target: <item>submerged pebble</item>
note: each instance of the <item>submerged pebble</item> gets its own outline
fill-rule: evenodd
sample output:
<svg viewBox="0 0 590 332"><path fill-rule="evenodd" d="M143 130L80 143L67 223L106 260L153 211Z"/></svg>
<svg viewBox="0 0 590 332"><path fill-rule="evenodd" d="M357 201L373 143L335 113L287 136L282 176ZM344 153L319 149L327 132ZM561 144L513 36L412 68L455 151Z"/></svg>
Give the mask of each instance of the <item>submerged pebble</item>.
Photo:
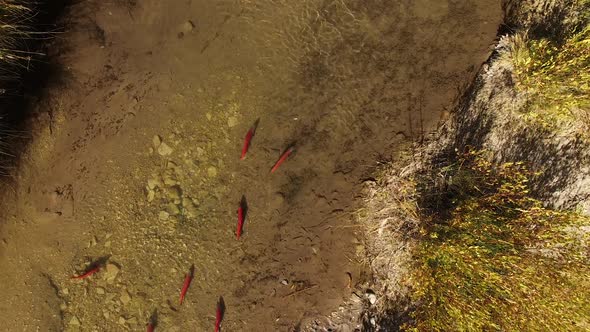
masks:
<svg viewBox="0 0 590 332"><path fill-rule="evenodd" d="M157 149L158 153L162 156L167 156L171 154L174 150L168 145L164 142L162 142Z"/></svg>
<svg viewBox="0 0 590 332"><path fill-rule="evenodd" d="M120 301L125 305L126 305L131 301L131 297L127 291L125 290L123 290L120 297Z"/></svg>
<svg viewBox="0 0 590 332"><path fill-rule="evenodd" d="M154 149L157 149L160 145L162 142L162 140L160 136L159 135L155 135L152 140L153 145Z"/></svg>
<svg viewBox="0 0 590 332"><path fill-rule="evenodd" d="M69 322L69 325L78 326L82 325L81 324L79 320L76 316L72 316L72 317Z"/></svg>
<svg viewBox="0 0 590 332"><path fill-rule="evenodd" d="M119 267L114 264L110 263L106 265L106 271L104 275L104 279L112 281L113 280L116 278L120 270Z"/></svg>
<svg viewBox="0 0 590 332"><path fill-rule="evenodd" d="M159 220L164 221L168 220L170 215L168 212L164 211L160 211L159 216Z"/></svg>
<svg viewBox="0 0 590 332"><path fill-rule="evenodd" d="M216 177L217 175L217 170L214 166L210 166L207 170L208 176L211 177Z"/></svg>
<svg viewBox="0 0 590 332"><path fill-rule="evenodd" d="M237 125L238 124L238 120L237 117L233 116L229 116L227 120L228 127L231 128Z"/></svg>
<svg viewBox="0 0 590 332"><path fill-rule="evenodd" d="M173 203L169 203L167 207L167 211L171 216L175 216L180 214L180 210L178 206L177 205Z"/></svg>
<svg viewBox="0 0 590 332"><path fill-rule="evenodd" d="M155 196L155 192L152 190L148 190L147 196L147 200L148 202L152 202L154 200Z"/></svg>
<svg viewBox="0 0 590 332"><path fill-rule="evenodd" d="M181 28L181 32L185 33L185 34L193 31L195 28L196 27L194 23L190 20L189 20L184 23L183 23Z"/></svg>

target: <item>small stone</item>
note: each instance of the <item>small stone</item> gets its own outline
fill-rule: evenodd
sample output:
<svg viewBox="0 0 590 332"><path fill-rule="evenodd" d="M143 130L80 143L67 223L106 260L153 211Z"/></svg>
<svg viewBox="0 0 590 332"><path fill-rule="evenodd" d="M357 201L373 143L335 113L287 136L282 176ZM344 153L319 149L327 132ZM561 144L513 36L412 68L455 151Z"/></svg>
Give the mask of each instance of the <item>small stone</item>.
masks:
<svg viewBox="0 0 590 332"><path fill-rule="evenodd" d="M282 193L278 192L274 194L271 199L273 204L275 205L279 205L283 203L284 201L284 196Z"/></svg>
<svg viewBox="0 0 590 332"><path fill-rule="evenodd" d="M193 200L185 197L185 198L182 199L182 206L185 211L185 212L192 213L196 212L197 207Z"/></svg>
<svg viewBox="0 0 590 332"><path fill-rule="evenodd" d="M69 293L69 289L68 288L64 288L63 290L62 288L62 292L64 295L68 295Z"/></svg>
<svg viewBox="0 0 590 332"><path fill-rule="evenodd" d="M116 296L116 294L112 293L108 293L107 295L106 293L105 303L111 302Z"/></svg>
<svg viewBox="0 0 590 332"><path fill-rule="evenodd" d="M211 177L216 177L217 175L217 170L214 166L210 166L207 170L208 176Z"/></svg>
<svg viewBox="0 0 590 332"><path fill-rule="evenodd" d="M110 313L108 311L104 311L103 314L103 315L107 320L110 316Z"/></svg>
<svg viewBox="0 0 590 332"><path fill-rule="evenodd" d="M82 325L81 324L79 320L76 316L72 316L72 317L69 322L69 325L78 326Z"/></svg>
<svg viewBox="0 0 590 332"><path fill-rule="evenodd" d="M163 179L165 185L169 186L173 186L173 185L177 184L177 182L173 177L169 175L165 175Z"/></svg>
<svg viewBox="0 0 590 332"><path fill-rule="evenodd" d="M207 112L209 113L206 113L206 117L208 121L209 119L209 122L212 118L212 117L211 113Z"/></svg>
<svg viewBox="0 0 590 332"><path fill-rule="evenodd" d="M361 244L360 244L355 247L357 254L363 254L365 250L365 246Z"/></svg>
<svg viewBox="0 0 590 332"><path fill-rule="evenodd" d="M171 161L168 161L167 164L167 168L170 169L175 169L179 166L177 164Z"/></svg>
<svg viewBox="0 0 590 332"><path fill-rule="evenodd" d="M185 206L185 208L190 206L193 205L193 202L191 198L189 197L183 197L182 200L182 204L184 208Z"/></svg>
<svg viewBox="0 0 590 332"><path fill-rule="evenodd" d="M228 127L232 128L238 124L238 120L237 117L233 116L229 116L231 117L228 117L227 122Z"/></svg>
<svg viewBox="0 0 590 332"><path fill-rule="evenodd" d="M125 290L123 290L120 297L121 302L125 305L126 305L131 301L131 297L127 291Z"/></svg>
<svg viewBox="0 0 590 332"><path fill-rule="evenodd" d="M147 184L148 188L153 190L154 189L160 185L160 181L156 179L148 179Z"/></svg>
<svg viewBox="0 0 590 332"><path fill-rule="evenodd" d="M170 215L168 212L164 211L160 211L159 214L159 220L164 221L168 220Z"/></svg>
<svg viewBox="0 0 590 332"><path fill-rule="evenodd" d="M279 282L284 285L288 285L289 283L290 282L286 279L283 279Z"/></svg>
<svg viewBox="0 0 590 332"><path fill-rule="evenodd" d="M177 205L173 203L169 203L167 207L167 211L171 216L175 216L180 214L180 210Z"/></svg>
<svg viewBox="0 0 590 332"><path fill-rule="evenodd" d="M120 316L118 320L118 323L121 325L125 325L126 321L126 319L122 316Z"/></svg>
<svg viewBox="0 0 590 332"><path fill-rule="evenodd" d="M367 291L367 293L365 295L370 303L371 304L375 304L377 300L377 296L371 291Z"/></svg>
<svg viewBox="0 0 590 332"><path fill-rule="evenodd" d="M60 306L60 310L63 311L67 310L68 307L67 306L65 303L61 303Z"/></svg>
<svg viewBox="0 0 590 332"><path fill-rule="evenodd" d="M182 30L180 30L184 33L187 33L192 32L195 28L195 24L190 20L189 20L182 24Z"/></svg>
<svg viewBox="0 0 590 332"><path fill-rule="evenodd" d="M107 248L111 246L111 241L107 241L104 243L104 247L108 247Z"/></svg>
<svg viewBox="0 0 590 332"><path fill-rule="evenodd" d="M157 150L160 155L162 156L166 156L170 155L174 151L170 146L163 142L162 142L158 148Z"/></svg>
<svg viewBox="0 0 590 332"><path fill-rule="evenodd" d="M104 295L105 293L105 289L101 287L97 287L96 289L96 293L100 295Z"/></svg>
<svg viewBox="0 0 590 332"><path fill-rule="evenodd" d="M148 150L149 155L150 154L153 154L154 152L154 148L150 147Z"/></svg>
<svg viewBox="0 0 590 332"><path fill-rule="evenodd" d="M184 213L186 217L190 218L194 218L197 217L197 211L193 210L195 209L189 209L191 210L186 210Z"/></svg>
<svg viewBox="0 0 590 332"><path fill-rule="evenodd" d="M181 188L178 186L176 185L169 188L167 188L166 193L168 197L172 200L180 199L182 192Z"/></svg>
<svg viewBox="0 0 590 332"><path fill-rule="evenodd" d="M113 281L117 276L120 270L119 267L114 264L110 263L109 262L106 266L106 272L104 275L104 279Z"/></svg>
<svg viewBox="0 0 590 332"><path fill-rule="evenodd" d="M155 135L152 140L154 149L158 149L162 142L162 140L160 136L159 135Z"/></svg>
<svg viewBox="0 0 590 332"><path fill-rule="evenodd" d="M148 202L152 202L154 200L155 196L155 192L153 190L149 190L147 194L147 200Z"/></svg>
<svg viewBox="0 0 590 332"><path fill-rule="evenodd" d="M137 325L138 322L136 317L131 317L131 318L127 320L127 323L131 325Z"/></svg>

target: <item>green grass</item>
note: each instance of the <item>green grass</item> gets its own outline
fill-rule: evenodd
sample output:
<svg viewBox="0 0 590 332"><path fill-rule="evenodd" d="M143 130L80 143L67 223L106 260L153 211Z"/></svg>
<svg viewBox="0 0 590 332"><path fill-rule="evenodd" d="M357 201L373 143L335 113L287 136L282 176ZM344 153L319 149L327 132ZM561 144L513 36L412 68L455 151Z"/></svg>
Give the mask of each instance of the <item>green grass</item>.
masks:
<svg viewBox="0 0 590 332"><path fill-rule="evenodd" d="M465 187L465 194L452 203L450 218L429 220L422 231L423 236L417 254L418 265L413 278L414 286L413 299L419 304L413 314L414 322L404 327L411 331L586 331L590 329L590 270L588 248L583 245L589 235L573 231L584 225L590 225L590 220L574 212L560 212L544 208L540 202L530 197L527 186L529 178L533 176L523 164L508 163L495 168L479 153L469 152L450 167L453 175L466 178L460 181Z"/></svg>
<svg viewBox="0 0 590 332"><path fill-rule="evenodd" d="M529 97L529 105L523 110L525 118L548 128L558 130L563 127L574 127L578 133L583 133L586 137L590 126L590 23L590 0L577 0L575 8L581 17L579 25L568 32L565 40L559 44L549 38L539 39L533 39L525 33L518 34L513 40L511 56L514 66L514 73L517 89L527 93Z"/></svg>

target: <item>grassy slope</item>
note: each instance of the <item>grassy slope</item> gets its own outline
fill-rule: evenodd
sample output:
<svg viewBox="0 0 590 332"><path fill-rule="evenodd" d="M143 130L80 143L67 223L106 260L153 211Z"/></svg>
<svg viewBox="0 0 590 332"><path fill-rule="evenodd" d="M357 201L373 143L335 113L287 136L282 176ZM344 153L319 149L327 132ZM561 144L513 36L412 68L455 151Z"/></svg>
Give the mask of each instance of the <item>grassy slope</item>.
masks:
<svg viewBox="0 0 590 332"><path fill-rule="evenodd" d="M481 152L471 152L446 161L446 166L418 181L431 184L442 174L446 175L443 193L428 188L423 191L428 200L436 200L432 205L446 210L425 212L419 245L415 252L416 266L412 275L413 301L418 304L412 315L413 320L405 329L424 331L585 331L590 330L590 260L588 248L590 219L573 211L556 211L545 208L541 202L530 197L528 182L534 176L525 165L510 163L495 166ZM511 61L514 69L515 89L527 96L528 103L520 110L532 130L574 131L584 137L590 128L590 29L588 23L590 0L553 1L514 1L521 15L530 19L533 24L526 25L511 38L512 50L502 60ZM553 14L553 21L542 15L548 7Z"/></svg>
<svg viewBox="0 0 590 332"><path fill-rule="evenodd" d="M414 314L415 322L407 328L423 331L480 331L484 330L527 331L587 330L590 326L590 278L590 267L585 245L590 234L579 232L581 226L590 225L590 219L573 212L562 212L545 209L539 201L529 197L527 182L531 175L524 165L509 163L495 167L480 153L471 152L458 158L457 162L447 167L447 173L452 180L448 184L450 195L446 192L443 198L450 207L447 217L433 216L423 225L421 243L417 252L419 262L414 277L414 298L420 304Z"/></svg>
<svg viewBox="0 0 590 332"><path fill-rule="evenodd" d="M517 90L526 93L529 98L529 105L523 111L526 119L557 131L566 126L574 127L577 132L587 137L590 124L590 0L578 0L569 6L569 10L578 13L572 21L563 27L559 37L551 36L538 37L528 31L519 32L512 39L512 51L505 54L513 63Z"/></svg>

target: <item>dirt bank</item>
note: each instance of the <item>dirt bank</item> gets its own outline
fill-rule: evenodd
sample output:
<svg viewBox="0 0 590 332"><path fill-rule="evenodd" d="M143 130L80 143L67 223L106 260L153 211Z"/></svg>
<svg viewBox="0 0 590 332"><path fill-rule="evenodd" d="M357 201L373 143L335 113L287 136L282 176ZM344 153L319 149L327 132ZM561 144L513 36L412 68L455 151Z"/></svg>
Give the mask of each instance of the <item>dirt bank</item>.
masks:
<svg viewBox="0 0 590 332"><path fill-rule="evenodd" d="M314 330L313 319L332 312L355 291L362 295L367 268L359 264L364 250L351 217L364 180L370 179L377 164L398 158L398 146L431 130L487 57L501 16L499 1L327 1L160 1L122 2L87 1L70 6L66 19L70 29L50 46L57 76L34 104L33 138L13 182L5 185L0 247L0 284L9 285L0 299L0 329L9 331L58 330L109 331L143 328L154 310L158 313L158 327L166 331L212 329L217 298L223 295L227 309L223 324L227 331L273 331ZM109 258L110 268L82 281L69 279L100 258ZM249 206L244 236L235 240L236 210L243 194ZM256 119L261 120L246 160L239 161L242 139ZM178 305L178 295L186 272L193 263L196 273L184 305ZM283 150L294 143L296 151L274 175L268 171Z"/></svg>

